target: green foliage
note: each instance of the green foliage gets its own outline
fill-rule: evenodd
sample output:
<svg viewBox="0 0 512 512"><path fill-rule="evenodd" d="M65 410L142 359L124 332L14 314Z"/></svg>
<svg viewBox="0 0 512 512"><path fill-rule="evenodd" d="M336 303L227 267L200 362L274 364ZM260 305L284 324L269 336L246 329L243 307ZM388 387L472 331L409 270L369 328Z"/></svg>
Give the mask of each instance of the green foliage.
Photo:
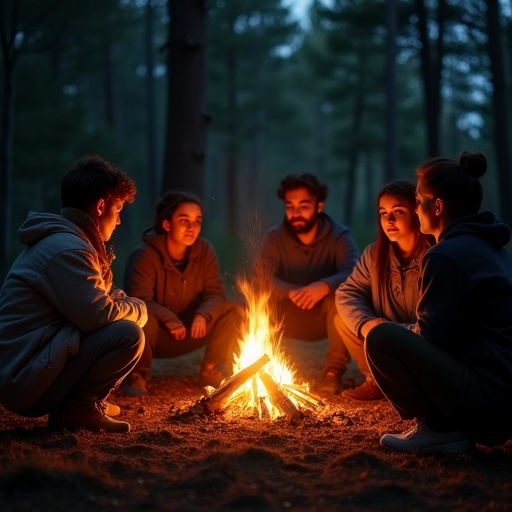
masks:
<svg viewBox="0 0 512 512"><path fill-rule="evenodd" d="M373 234L373 211L368 206L383 181L386 150L385 115L387 105L385 56L385 0L312 2L308 24L299 25L291 15L289 0L212 0L206 3L209 9L208 78L205 111L209 118L205 187L206 222L228 268L236 268L249 232L257 225L263 230L282 218L282 204L274 194L281 177L292 172L313 172L329 183L331 194L326 208L342 222L346 192L355 197L353 227L362 247ZM17 65L13 148L15 211L15 228L28 208L59 208L58 185L62 172L84 153L98 153L119 165L135 178L140 192L116 236L120 250L117 266L138 241L141 231L150 224L153 210L150 186L157 169L149 169L146 73L153 72L156 109L155 125L158 167L161 163L166 125L166 90L165 47L168 36L167 0L154 0L152 45L155 68L148 71L145 52L146 4L133 0L79 0L64 2L57 0L23 0L18 26L8 28L8 35L16 36ZM483 0L449 0L445 28L440 133L441 148L445 154L456 156L463 148L484 150L493 166L494 157L490 76ZM426 121L416 9L417 1L399 1L399 35L397 42L399 177L413 176L414 168L426 157L425 140ZM504 46L508 84L512 83L511 12L503 8ZM438 29L437 2L426 2L430 38L436 53ZM236 185L234 196L229 196L227 163L236 148ZM236 201L238 229L230 232L227 206ZM11 20L12 2L3 2L0 8L5 20ZM489 190L495 192L495 177L489 177ZM355 170L355 185L349 185L348 177Z"/></svg>

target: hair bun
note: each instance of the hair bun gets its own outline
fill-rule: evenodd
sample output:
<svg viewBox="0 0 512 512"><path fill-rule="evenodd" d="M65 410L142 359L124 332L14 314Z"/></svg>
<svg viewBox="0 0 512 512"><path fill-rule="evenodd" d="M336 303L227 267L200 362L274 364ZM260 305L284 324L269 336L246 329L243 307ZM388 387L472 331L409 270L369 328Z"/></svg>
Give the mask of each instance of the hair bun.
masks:
<svg viewBox="0 0 512 512"><path fill-rule="evenodd" d="M461 168L470 176L476 178L480 178L486 173L487 169L487 162L486 158L483 153L479 152L466 152L468 151L462 153L459 160Z"/></svg>

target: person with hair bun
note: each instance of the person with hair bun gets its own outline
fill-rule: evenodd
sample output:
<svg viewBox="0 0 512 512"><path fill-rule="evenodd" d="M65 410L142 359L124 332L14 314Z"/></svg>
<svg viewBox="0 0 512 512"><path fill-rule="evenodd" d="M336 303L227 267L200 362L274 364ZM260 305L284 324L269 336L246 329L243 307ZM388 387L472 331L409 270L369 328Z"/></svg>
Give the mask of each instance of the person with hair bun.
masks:
<svg viewBox="0 0 512 512"><path fill-rule="evenodd" d="M129 396L137 396L146 394L153 358L174 358L194 351L206 346L198 383L203 386L218 387L224 379L231 374L237 331L241 318L234 302L227 300L216 254L210 242L200 236L203 217L203 208L200 199L189 192L169 191L161 198L156 207L154 226L143 233L143 242L130 256L125 267L125 286L128 293L143 300L148 307L148 321L144 328L146 341L143 354L134 369L123 382L120 388L123 393Z"/></svg>
<svg viewBox="0 0 512 512"><path fill-rule="evenodd" d="M461 453L474 449L476 444L494 446L502 444L512 437L512 419L510 415L512 394L512 258L506 246L510 240L510 229L490 211L479 212L483 194L480 179L487 171L487 161L482 153L463 152L459 160L436 158L427 161L417 169L416 203L421 232L435 236L436 244L425 253L422 261L419 285L420 289L416 323L413 331L387 321L374 327L366 336L366 358L373 377L402 419L415 421L413 427L401 434L385 434L380 441L381 446L397 451L432 453Z"/></svg>

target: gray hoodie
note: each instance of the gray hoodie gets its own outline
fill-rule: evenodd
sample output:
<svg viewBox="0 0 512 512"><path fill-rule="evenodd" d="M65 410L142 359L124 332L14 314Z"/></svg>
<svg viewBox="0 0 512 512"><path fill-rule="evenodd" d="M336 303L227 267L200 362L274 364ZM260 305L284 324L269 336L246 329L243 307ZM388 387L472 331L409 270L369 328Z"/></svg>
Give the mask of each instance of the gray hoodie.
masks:
<svg viewBox="0 0 512 512"><path fill-rule="evenodd" d="M119 320L129 320L143 326L147 320L146 305L138 299L127 297L116 299L111 296L112 284L104 282L97 253L84 232L73 223L59 215L30 212L26 220L19 230L19 239L26 247L17 258L6 277L0 293L0 403L13 412L22 412L36 403L41 395L46 391L65 363L67 357L79 353L81 333L89 333Z"/></svg>

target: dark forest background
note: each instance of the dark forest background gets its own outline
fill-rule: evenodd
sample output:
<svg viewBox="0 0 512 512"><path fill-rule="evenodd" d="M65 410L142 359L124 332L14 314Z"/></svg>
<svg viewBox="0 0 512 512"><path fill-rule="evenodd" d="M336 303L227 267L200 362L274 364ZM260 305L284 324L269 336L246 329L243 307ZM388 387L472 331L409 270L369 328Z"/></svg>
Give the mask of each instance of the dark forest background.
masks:
<svg viewBox="0 0 512 512"><path fill-rule="evenodd" d="M512 227L512 143L511 112L512 84L512 8L510 0L312 0L306 19L295 19L292 0L0 0L1 73L0 204L0 280L21 248L15 233L29 211L60 211L60 180L65 170L84 154L98 154L118 165L136 180L139 192L135 204L125 207L122 224L113 235L117 256L113 267L119 283L128 253L139 243L141 232L150 226L157 197L170 188L191 190L202 196L205 206L203 235L213 242L228 280L245 267L265 229L282 218L283 207L275 192L281 178L292 172L313 172L331 188L325 211L352 228L361 250L374 238L376 222L375 195L384 182L401 177L414 178L414 168L430 156L458 157L462 150L484 151L491 167L484 180L487 205Z"/></svg>

